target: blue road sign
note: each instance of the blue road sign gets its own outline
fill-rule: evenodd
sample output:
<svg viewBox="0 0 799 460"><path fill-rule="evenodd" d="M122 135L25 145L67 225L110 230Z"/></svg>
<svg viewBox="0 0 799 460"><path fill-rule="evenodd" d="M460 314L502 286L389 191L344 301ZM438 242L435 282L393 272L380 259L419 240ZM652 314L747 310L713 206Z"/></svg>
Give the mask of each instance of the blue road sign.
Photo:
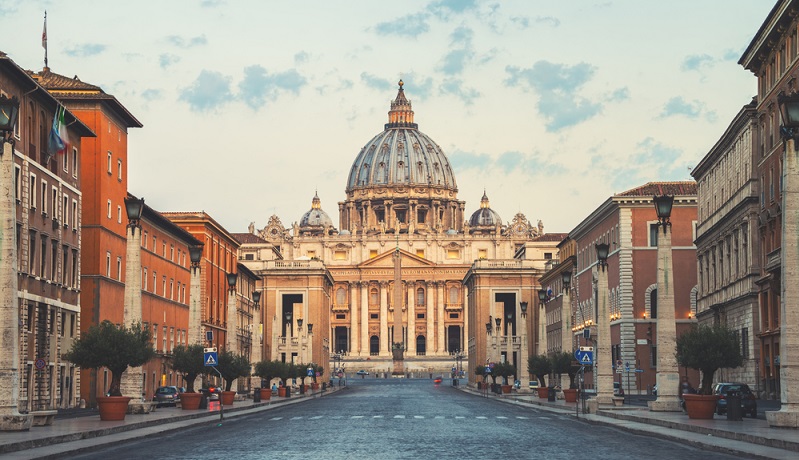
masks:
<svg viewBox="0 0 799 460"><path fill-rule="evenodd" d="M312 376L310 377L314 376L314 370L310 368L308 369L307 370L307 376Z"/></svg>
<svg viewBox="0 0 799 460"><path fill-rule="evenodd" d="M205 352L204 355L204 364L206 367L217 366L218 364L218 356L217 352Z"/></svg>
<svg viewBox="0 0 799 460"><path fill-rule="evenodd" d="M582 365L593 365L593 351L588 351L576 350L575 353L575 357L578 362Z"/></svg>

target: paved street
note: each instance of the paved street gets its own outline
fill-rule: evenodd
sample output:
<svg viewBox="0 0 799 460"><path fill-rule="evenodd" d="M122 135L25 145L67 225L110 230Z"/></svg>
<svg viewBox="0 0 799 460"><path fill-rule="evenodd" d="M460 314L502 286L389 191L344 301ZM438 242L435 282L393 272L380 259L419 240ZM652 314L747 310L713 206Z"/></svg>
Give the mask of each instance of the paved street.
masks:
<svg viewBox="0 0 799 460"><path fill-rule="evenodd" d="M91 459L96 458L142 458L143 452L156 453L161 458L217 459L222 458L496 458L579 458L589 451L592 459L647 458L734 458L721 454L698 450L675 443L634 435L610 428L587 424L565 416L532 408L515 406L461 392L448 385L434 386L430 380L357 380L350 380L350 388L327 397L223 422L220 426L217 421L184 431L86 454L75 458Z"/></svg>

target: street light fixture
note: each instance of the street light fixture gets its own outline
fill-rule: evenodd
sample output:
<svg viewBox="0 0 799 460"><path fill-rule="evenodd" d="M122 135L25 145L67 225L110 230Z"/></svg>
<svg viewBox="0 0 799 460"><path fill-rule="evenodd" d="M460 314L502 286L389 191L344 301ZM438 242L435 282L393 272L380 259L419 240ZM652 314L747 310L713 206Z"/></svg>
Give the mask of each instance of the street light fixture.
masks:
<svg viewBox="0 0 799 460"><path fill-rule="evenodd" d="M130 197L126 196L124 199L125 209L126 207L126 212L129 222L128 226L132 228L139 227L139 223L143 211L144 203L144 197L138 199L134 197Z"/></svg>
<svg viewBox="0 0 799 460"><path fill-rule="evenodd" d="M313 324L312 323L308 323L307 326L307 331L309 335L312 335L313 328Z"/></svg>
<svg viewBox="0 0 799 460"><path fill-rule="evenodd" d="M17 121L19 109L19 99L15 96L9 98L4 95L0 95L0 133L2 133L2 143L8 142L13 144L13 132ZM2 149L0 149L0 154L2 154Z"/></svg>
<svg viewBox="0 0 799 460"><path fill-rule="evenodd" d="M233 292L235 289L237 281L237 274L235 273L228 273L226 274L227 282L229 287L229 291Z"/></svg>
<svg viewBox="0 0 799 460"><path fill-rule="evenodd" d="M303 318L297 318L297 322L298 330L302 330Z"/></svg>
<svg viewBox="0 0 799 460"><path fill-rule="evenodd" d="M522 317L526 317L528 305L528 302L526 301L521 301L520 304L520 308Z"/></svg>
<svg viewBox="0 0 799 460"><path fill-rule="evenodd" d="M663 227L664 234L666 231L666 227L671 226L670 217L673 205L674 196L666 195L654 196L653 200L655 204L656 211L658 218L658 226Z"/></svg>
<svg viewBox="0 0 799 460"><path fill-rule="evenodd" d="M491 335L492 333L492 327L491 320L489 317L489 321L486 324L486 331L488 335Z"/></svg>
<svg viewBox="0 0 799 460"><path fill-rule="evenodd" d="M496 330L498 334L499 332L501 327L501 323L502 319L500 317L496 317L498 318L495 318Z"/></svg>
<svg viewBox="0 0 799 460"><path fill-rule="evenodd" d="M784 140L792 139L796 140L799 127L799 93L793 93L789 95L782 93L777 96L777 101L780 109L782 120L782 124L780 128L781 133Z"/></svg>
<svg viewBox="0 0 799 460"><path fill-rule="evenodd" d="M189 245L189 251L190 259L192 268L198 268L202 257L203 248L203 244L199 244L197 245Z"/></svg>
<svg viewBox="0 0 799 460"><path fill-rule="evenodd" d="M261 297L262 292L256 290L252 292L252 299L256 309L259 305Z"/></svg>
<svg viewBox="0 0 799 460"><path fill-rule="evenodd" d="M604 271L607 266L607 260L609 252L609 245L606 243L599 243L595 245L599 268L600 266Z"/></svg>

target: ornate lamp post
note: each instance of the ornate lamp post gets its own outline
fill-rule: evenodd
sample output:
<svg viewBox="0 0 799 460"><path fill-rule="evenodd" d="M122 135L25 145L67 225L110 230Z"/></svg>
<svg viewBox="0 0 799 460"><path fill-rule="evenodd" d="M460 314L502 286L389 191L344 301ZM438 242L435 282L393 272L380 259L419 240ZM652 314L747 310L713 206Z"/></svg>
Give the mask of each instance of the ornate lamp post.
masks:
<svg viewBox="0 0 799 460"><path fill-rule="evenodd" d="M538 289L539 309L539 326L538 355L546 354L548 346L547 344L546 325L546 308L545 304L547 299L547 291L544 289Z"/></svg>
<svg viewBox="0 0 799 460"><path fill-rule="evenodd" d="M662 235L658 235L657 248L657 319L656 323L657 333L657 366L656 379L658 391L657 400L649 403L650 411L670 411L677 412L681 410L679 402L679 371L676 360L676 333L674 291L670 216L673 204L673 196L664 195L653 197L658 219L658 228L663 230Z"/></svg>
<svg viewBox="0 0 799 460"><path fill-rule="evenodd" d="M781 410L766 412L766 417L770 426L799 428L799 357L796 353L799 349L799 309L795 308L799 296L799 235L799 154L796 143L799 132L799 94L794 93L789 95L780 94L777 100L782 114L783 159L781 205L782 223L780 262L781 277L780 318L780 388Z"/></svg>
<svg viewBox="0 0 799 460"><path fill-rule="evenodd" d="M596 371L597 390L596 403L601 404L613 404L613 375L611 349L610 319L609 312L607 260L609 253L609 246L606 242L594 245L597 255L597 297L598 301L597 310L597 335L595 367Z"/></svg>
<svg viewBox="0 0 799 460"><path fill-rule="evenodd" d="M227 349L232 352L238 352L237 329L238 318L236 304L236 287L238 276L236 273L227 273L226 278L229 290L226 328L227 344Z"/></svg>
<svg viewBox="0 0 799 460"><path fill-rule="evenodd" d="M250 360L252 364L262 361L261 327L260 302L262 291L253 290L252 295L253 308L256 313L254 317L258 320L250 326L254 326L255 332L251 334L251 355Z"/></svg>
<svg viewBox="0 0 799 460"><path fill-rule="evenodd" d="M203 244L189 246L190 266L191 273L190 284L190 301L188 325L188 336L190 344L198 344L203 342L203 333L201 313L201 299L200 295L201 275L200 263L202 258Z"/></svg>
<svg viewBox="0 0 799 460"><path fill-rule="evenodd" d="M142 321L141 286L142 282L141 271L141 228L140 221L144 207L144 198L139 199L132 196L126 196L124 200L128 223L126 233L126 261L124 303L124 323L128 326ZM122 394L133 398L130 402L128 408L129 413L149 412L150 404L144 402L143 380L141 367L127 369L122 376L120 388Z"/></svg>
<svg viewBox="0 0 799 460"><path fill-rule="evenodd" d="M32 416L18 413L18 405L20 383L18 278L17 270L16 225L15 194L14 187L14 132L20 103L16 96L9 98L0 94L0 344L5 352L0 355L0 381L4 382L4 390L0 392L0 431L21 431L30 429L32 422Z"/></svg>
<svg viewBox="0 0 799 460"><path fill-rule="evenodd" d="M572 271L563 271L561 274L561 278L563 289L563 295L561 305L561 322L562 328L561 347L561 351L568 352L573 351L573 343L574 335L572 331L571 316L570 289Z"/></svg>

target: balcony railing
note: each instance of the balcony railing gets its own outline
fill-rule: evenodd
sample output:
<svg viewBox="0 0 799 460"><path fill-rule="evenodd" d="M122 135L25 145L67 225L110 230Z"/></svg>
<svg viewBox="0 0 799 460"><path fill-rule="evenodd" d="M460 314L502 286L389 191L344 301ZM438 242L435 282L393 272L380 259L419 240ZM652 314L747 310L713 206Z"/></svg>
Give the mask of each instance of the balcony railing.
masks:
<svg viewBox="0 0 799 460"><path fill-rule="evenodd" d="M445 310L448 311L461 311L462 309L462 304L460 303L446 303L445 306Z"/></svg>
<svg viewBox="0 0 799 460"><path fill-rule="evenodd" d="M781 248L775 249L777 250L772 251L766 255L766 271L774 271L778 269L781 265Z"/></svg>
<svg viewBox="0 0 799 460"><path fill-rule="evenodd" d="M345 312L349 311L349 304L334 304L332 308L334 312Z"/></svg>

